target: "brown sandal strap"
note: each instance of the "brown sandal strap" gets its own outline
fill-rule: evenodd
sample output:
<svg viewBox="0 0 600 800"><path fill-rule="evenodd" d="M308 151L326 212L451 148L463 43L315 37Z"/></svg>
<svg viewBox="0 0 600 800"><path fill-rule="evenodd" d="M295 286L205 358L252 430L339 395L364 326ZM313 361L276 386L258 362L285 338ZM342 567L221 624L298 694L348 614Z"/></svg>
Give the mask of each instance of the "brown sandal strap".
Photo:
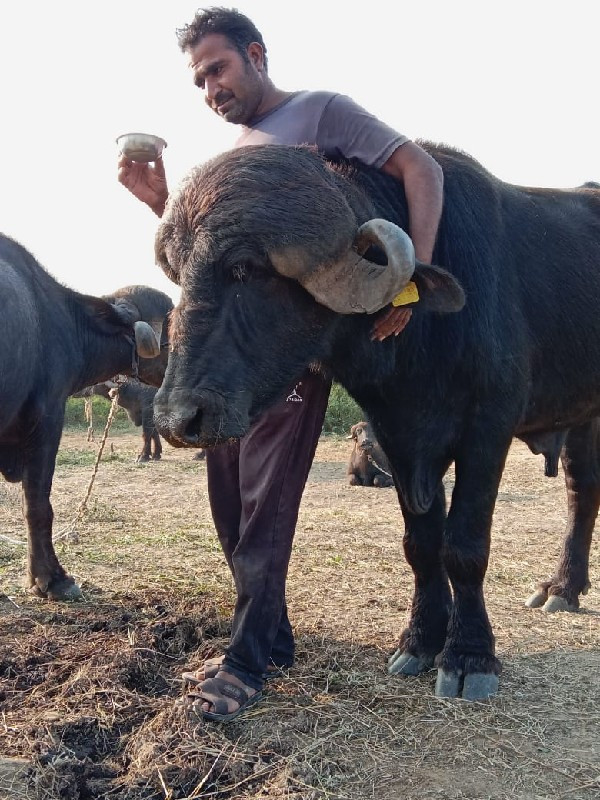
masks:
<svg viewBox="0 0 600 800"><path fill-rule="evenodd" d="M220 694L225 697L228 697L234 700L240 705L244 704L249 700L249 695L245 690L226 680L221 678L214 678L203 681L203 687L208 683L216 686Z"/></svg>

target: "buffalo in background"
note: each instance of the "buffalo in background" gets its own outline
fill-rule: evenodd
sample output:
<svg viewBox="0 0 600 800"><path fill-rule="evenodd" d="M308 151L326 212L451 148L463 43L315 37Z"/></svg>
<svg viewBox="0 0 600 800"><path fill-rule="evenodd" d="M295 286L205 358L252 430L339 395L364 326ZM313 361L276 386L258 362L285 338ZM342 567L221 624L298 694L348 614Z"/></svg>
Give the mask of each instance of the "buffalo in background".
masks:
<svg viewBox="0 0 600 800"><path fill-rule="evenodd" d="M160 460L162 453L162 442L154 424L153 411L153 402L158 388L145 385L129 379L115 388L109 389L109 398L112 399L116 394L118 405L125 409L129 418L135 426L142 427L142 434L143 444L142 449L136 460L138 464L152 460Z"/></svg>
<svg viewBox="0 0 600 800"><path fill-rule="evenodd" d="M136 461L160 460L162 451L162 444L153 422L153 401L157 388L163 380L168 359L168 320L174 304L167 295L145 286L127 286L104 298L110 302L135 302L142 313L150 317L152 326L160 346L160 354L144 363L143 383L131 378L119 382L118 405L125 409L133 424L142 427L143 447ZM112 380L86 387L72 396L80 397L103 396L107 399L113 399L109 391L117 386Z"/></svg>
<svg viewBox="0 0 600 800"><path fill-rule="evenodd" d="M393 486L393 480L390 471L391 467L385 454L376 439L369 424L365 421L359 421L351 427L350 434L347 438L354 442L347 469L349 485L360 486L371 486L380 488Z"/></svg>
<svg viewBox="0 0 600 800"><path fill-rule="evenodd" d="M527 441L547 434L566 433L562 455L568 495L568 522L563 554L544 590L550 608L576 609L589 582L588 567L591 538L600 502L600 206L600 192L590 187L570 190L520 187L500 181L468 155L445 146L422 143L443 168L446 196L433 259L440 267L417 263L408 235L407 203L401 182L363 165L325 159L312 148L269 145L232 150L193 170L171 196L156 236L156 256L167 275L181 286L181 302L174 312L168 369L155 401L155 418L160 434L176 446L206 447L243 434L262 411L274 403L308 365L317 364L343 386L365 412L389 460L405 524L404 551L416 577L410 619L389 662L389 672L413 676L438 665L436 694L478 700L496 692L500 667L482 588L488 563L493 512L507 453L515 436ZM401 336L371 342L372 314L405 298L409 287L414 315ZM455 483L448 509L442 478L454 462Z"/></svg>
<svg viewBox="0 0 600 800"><path fill-rule="evenodd" d="M27 584L37 594L55 599L78 597L80 590L58 561L52 542L53 513L50 498L56 456L62 433L66 400L68 396L89 385L107 380L118 374L137 375L144 381L155 381L160 371L156 365L167 361L161 358L159 343L166 316L173 304L166 295L148 287L125 287L106 299L81 294L59 284L22 245L0 234L0 471L9 482L22 482L24 499L23 508L28 530Z"/></svg>
<svg viewBox="0 0 600 800"><path fill-rule="evenodd" d="M153 412L153 401L158 388L141 383L134 379L128 378L117 383L110 381L94 385L74 394L74 397L90 398L94 396L101 396L110 401L115 397L117 398L117 405L125 410L130 421L137 427L142 427L142 449L136 458L136 464L161 459L162 451L162 443L154 425Z"/></svg>

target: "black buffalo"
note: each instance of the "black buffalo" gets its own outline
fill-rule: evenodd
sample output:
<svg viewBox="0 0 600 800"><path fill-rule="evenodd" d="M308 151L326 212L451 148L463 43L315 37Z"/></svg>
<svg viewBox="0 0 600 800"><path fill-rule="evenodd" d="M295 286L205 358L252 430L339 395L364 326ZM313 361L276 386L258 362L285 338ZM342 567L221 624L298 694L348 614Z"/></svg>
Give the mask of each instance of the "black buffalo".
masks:
<svg viewBox="0 0 600 800"><path fill-rule="evenodd" d="M370 486L381 488L393 486L393 480L390 472L391 468L386 456L378 442L369 424L365 421L359 421L352 426L348 438L354 442L347 469L348 481L350 485L359 486Z"/></svg>
<svg viewBox="0 0 600 800"><path fill-rule="evenodd" d="M111 399L116 391L118 405L125 409L133 424L142 428L143 447L136 460L139 464L151 460L160 460L162 453L162 442L154 424L153 411L153 402L157 391L156 387L149 386L132 380L128 380L119 385L117 389L109 389Z"/></svg>
<svg viewBox="0 0 600 800"><path fill-rule="evenodd" d="M139 375L144 380L154 379L157 362L161 361L157 335L165 315L167 296L147 287L127 287L111 295L111 301L77 293L61 285L48 274L25 248L10 238L0 235L0 471L9 482L23 482L24 512L28 528L27 584L38 594L56 599L75 597L81 593L72 578L66 574L55 553L52 541L53 514L50 497L55 461L63 426L65 403L68 396L88 385L108 379L118 373L133 374L138 370L138 354L144 357L139 363ZM146 358L149 366L148 374L143 370Z"/></svg>
<svg viewBox="0 0 600 800"><path fill-rule="evenodd" d="M590 542L600 500L600 313L600 192L587 188L568 190L519 187L500 181L469 156L449 147L423 144L445 171L445 203L432 268L416 262L407 234L407 206L402 185L389 176L356 164L327 161L312 149L271 145L233 150L192 171L171 198L156 237L157 261L181 287L181 301L173 314L171 351L165 380L154 401L158 431L175 446L208 446L244 434L252 420L277 399L309 363L319 363L363 407L389 460L405 523L404 550L416 578L410 620L389 663L390 672L414 675L438 663L437 695L479 698L495 693L500 666L484 600L483 583L488 561L493 509L512 437L538 440L540 435L567 431L562 454L568 492L569 518L564 554L544 593L563 607L574 608L587 585ZM392 301L413 303L413 317L401 336L371 342L372 314ZM456 482L448 510L442 480L454 461Z"/></svg>
<svg viewBox="0 0 600 800"><path fill-rule="evenodd" d="M158 388L140 382L134 379L127 379L117 383L109 381L89 387L73 395L80 397L102 396L110 400L117 396L117 404L125 410L131 422L137 427L142 427L142 449L136 458L137 463L147 462L151 460L160 460L162 453L162 442L154 424L153 413L153 402Z"/></svg>

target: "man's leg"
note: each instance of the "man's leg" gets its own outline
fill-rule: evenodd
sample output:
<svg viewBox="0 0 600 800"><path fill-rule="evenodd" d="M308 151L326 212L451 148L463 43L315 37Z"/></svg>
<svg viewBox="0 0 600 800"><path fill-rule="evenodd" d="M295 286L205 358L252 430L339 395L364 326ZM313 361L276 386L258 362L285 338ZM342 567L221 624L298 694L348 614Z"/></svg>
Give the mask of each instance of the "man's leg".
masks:
<svg viewBox="0 0 600 800"><path fill-rule="evenodd" d="M222 549L231 571L234 576L233 554L239 542L242 513L242 502L240 494L239 462L240 456L240 442L236 441L206 450L207 480L209 499L213 520ZM284 602L278 629L268 663L281 667L288 667L293 664L294 648L293 634L287 612L287 608Z"/></svg>
<svg viewBox="0 0 600 800"><path fill-rule="evenodd" d="M233 574L233 568L232 556L239 540L240 525L242 508L239 481L239 464L240 442L236 441L206 450L207 483L209 500L214 524L224 555Z"/></svg>
<svg viewBox="0 0 600 800"><path fill-rule="evenodd" d="M285 584L300 502L321 431L331 383L318 374L307 371L285 399L262 416L240 443L239 473L242 511L239 541L232 555L234 577L238 596L233 621L231 640L226 652L223 671L234 675L251 688L262 688L262 674L272 654L277 633L289 625L285 611ZM293 640L289 629L289 641L280 652L278 643L277 657L293 658Z"/></svg>

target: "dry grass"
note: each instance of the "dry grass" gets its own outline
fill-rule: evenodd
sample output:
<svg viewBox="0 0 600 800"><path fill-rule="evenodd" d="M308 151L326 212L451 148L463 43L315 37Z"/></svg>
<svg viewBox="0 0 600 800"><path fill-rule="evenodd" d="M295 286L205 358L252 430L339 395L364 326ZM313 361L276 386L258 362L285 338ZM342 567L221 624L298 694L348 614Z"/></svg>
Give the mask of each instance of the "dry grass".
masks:
<svg viewBox="0 0 600 800"><path fill-rule="evenodd" d="M412 581L401 552L401 521L393 490L365 489L344 484L349 442L330 439L321 442L303 501L289 579L288 601L298 643L297 664L288 675L270 685L264 701L234 723L223 727L195 719L179 702L181 669L220 651L227 639L233 592L209 517L204 464L190 461L192 453L165 448L163 462L135 466L139 434L115 436L112 450L101 464L88 513L78 530L78 541L58 544L60 558L81 583L86 601L76 604L49 603L25 595L20 588L24 548L12 542L24 538L18 487L0 483L0 532L14 541L0 540L0 627L0 703L0 797L39 800L110 798L117 800L282 798L298 800L489 799L498 800L593 800L600 793L600 594L595 587L584 600L581 613L549 615L522 606L537 580L551 572L560 549L565 517L563 482L542 478L543 462L517 443L511 452L498 503L485 593L504 668L499 696L488 704L441 700L433 697L434 672L409 680L386 675L385 663L405 622ZM64 435L53 493L57 531L67 527L88 485L94 447L81 433ZM600 584L597 541L592 552L592 585Z"/></svg>

